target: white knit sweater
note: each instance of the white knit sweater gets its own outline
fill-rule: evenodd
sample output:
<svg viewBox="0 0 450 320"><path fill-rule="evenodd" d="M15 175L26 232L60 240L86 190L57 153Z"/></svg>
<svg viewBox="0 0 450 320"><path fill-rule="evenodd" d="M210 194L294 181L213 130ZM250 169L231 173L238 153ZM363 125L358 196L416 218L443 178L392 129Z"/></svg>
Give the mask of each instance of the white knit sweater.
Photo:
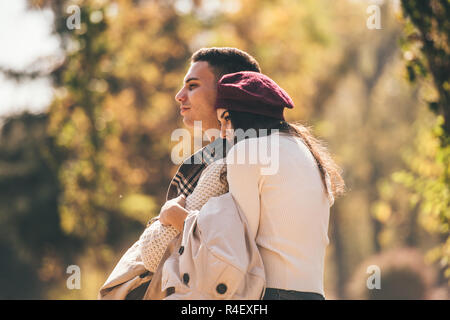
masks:
<svg viewBox="0 0 450 320"><path fill-rule="evenodd" d="M139 243L141 251L141 258L147 270L154 273L169 243L177 236L178 232L176 229L170 226L164 226L157 220L146 228L140 238ZM225 164L223 159L210 163L202 173L200 177L197 185L193 192L186 199L186 204L185 208L190 212L200 210L209 198L218 196L228 192L228 183L220 181L220 174Z"/></svg>

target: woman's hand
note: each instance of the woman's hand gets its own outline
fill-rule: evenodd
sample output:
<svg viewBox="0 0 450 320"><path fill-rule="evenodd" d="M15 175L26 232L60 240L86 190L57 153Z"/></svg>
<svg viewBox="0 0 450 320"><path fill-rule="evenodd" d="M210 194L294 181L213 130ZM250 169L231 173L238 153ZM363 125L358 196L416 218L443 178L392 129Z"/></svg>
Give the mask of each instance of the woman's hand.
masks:
<svg viewBox="0 0 450 320"><path fill-rule="evenodd" d="M186 200L184 195L180 195L179 197L169 200L162 207L159 216L159 221L164 225L171 225L180 232L183 231L184 221L187 216L189 212L184 208Z"/></svg>

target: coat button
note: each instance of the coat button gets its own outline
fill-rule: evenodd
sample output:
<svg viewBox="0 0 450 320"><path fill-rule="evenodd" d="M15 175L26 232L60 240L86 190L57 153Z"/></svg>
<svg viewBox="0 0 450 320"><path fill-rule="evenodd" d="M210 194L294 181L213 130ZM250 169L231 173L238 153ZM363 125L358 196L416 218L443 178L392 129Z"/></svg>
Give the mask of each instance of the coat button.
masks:
<svg viewBox="0 0 450 320"><path fill-rule="evenodd" d="M189 275L188 273L184 273L183 276L183 282L186 284L188 284L189 280Z"/></svg>
<svg viewBox="0 0 450 320"><path fill-rule="evenodd" d="M181 246L179 249L179 254L182 255L184 251L184 246Z"/></svg>
<svg viewBox="0 0 450 320"><path fill-rule="evenodd" d="M166 289L166 297L167 297L175 293L175 287L170 287Z"/></svg>
<svg viewBox="0 0 450 320"><path fill-rule="evenodd" d="M219 284L216 288L216 291L220 294L224 294L227 290L227 286L224 284L223 283Z"/></svg>

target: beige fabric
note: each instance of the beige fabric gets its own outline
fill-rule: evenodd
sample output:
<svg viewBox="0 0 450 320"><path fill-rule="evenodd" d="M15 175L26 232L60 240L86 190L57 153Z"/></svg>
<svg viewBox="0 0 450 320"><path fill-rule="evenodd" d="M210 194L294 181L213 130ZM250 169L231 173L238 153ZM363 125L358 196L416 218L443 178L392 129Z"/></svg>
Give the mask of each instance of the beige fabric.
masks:
<svg viewBox="0 0 450 320"><path fill-rule="evenodd" d="M141 251L141 257L146 269L154 273L169 243L178 235L178 231L171 226L165 226L156 220L146 228L140 238L139 242L139 247ZM225 180L223 183L220 178L220 174L225 165L223 158L212 163L202 172L197 185L193 192L186 199L186 204L185 208L189 211L199 210L206 203L208 199L228 192L228 185Z"/></svg>
<svg viewBox="0 0 450 320"><path fill-rule="evenodd" d="M166 295L161 293L170 288L174 288L176 292L164 299L171 300L200 299L262 299L265 287L265 274L262 260L255 242L251 238L246 219L236 205L230 193L216 197L210 198L198 213L192 214L186 219L183 235L176 238L177 244L181 244L184 250L180 254L176 245L165 253L164 263L160 264L147 291L145 299L160 299ZM221 289L226 288L225 292L219 293L219 284ZM185 283L187 274L189 281Z"/></svg>
<svg viewBox="0 0 450 320"><path fill-rule="evenodd" d="M140 256L139 244L138 241L132 245L122 257L104 284L100 289L98 296L98 299L107 300L124 300L128 293L142 284L149 281L152 277L152 274L147 271L144 266ZM147 272L149 274L145 277L141 277Z"/></svg>

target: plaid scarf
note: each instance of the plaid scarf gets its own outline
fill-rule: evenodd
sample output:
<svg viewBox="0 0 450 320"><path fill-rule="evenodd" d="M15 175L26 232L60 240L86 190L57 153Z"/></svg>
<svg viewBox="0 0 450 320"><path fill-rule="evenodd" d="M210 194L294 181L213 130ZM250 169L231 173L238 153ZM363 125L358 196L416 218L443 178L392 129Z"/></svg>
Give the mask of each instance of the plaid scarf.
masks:
<svg viewBox="0 0 450 320"><path fill-rule="evenodd" d="M192 193L196 186L202 172L209 164L224 157L227 149L227 141L224 139L218 138L195 153L181 164L171 182L168 189L166 200L173 199L183 193L186 197Z"/></svg>

